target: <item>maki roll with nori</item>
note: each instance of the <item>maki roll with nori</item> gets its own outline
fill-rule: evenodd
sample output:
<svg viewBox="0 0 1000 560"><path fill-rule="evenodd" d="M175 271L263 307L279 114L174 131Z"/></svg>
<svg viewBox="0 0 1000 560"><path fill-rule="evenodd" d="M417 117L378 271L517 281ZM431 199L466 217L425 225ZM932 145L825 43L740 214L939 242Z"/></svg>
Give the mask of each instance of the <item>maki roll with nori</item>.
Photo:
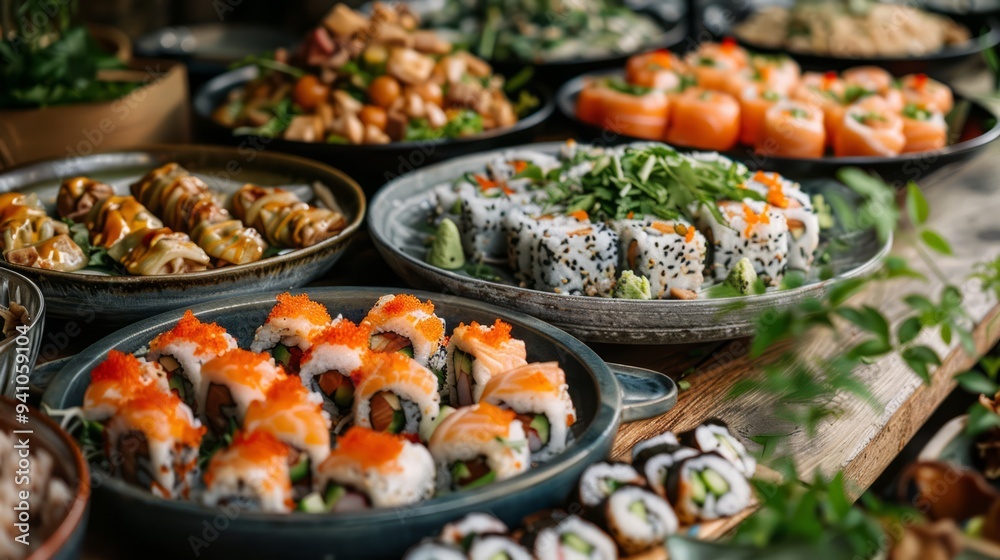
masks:
<svg viewBox="0 0 1000 560"><path fill-rule="evenodd" d="M699 451L688 447L681 446L675 443L669 443L677 440L671 433L669 438L658 437L657 443L647 444L637 453L633 450L633 466L645 477L650 488L656 493L662 497L669 499L667 484L669 474L676 464L685 459L699 455Z"/></svg>
<svg viewBox="0 0 1000 560"><path fill-rule="evenodd" d="M257 329L251 347L254 352L270 351L276 362L281 363L289 372L298 373L302 353L310 348L312 338L331 323L331 318L325 306L312 300L305 294L294 296L287 292L277 296L277 304L273 307L264 324Z"/></svg>
<svg viewBox="0 0 1000 560"><path fill-rule="evenodd" d="M434 431L427 445L437 465L438 472L437 481L439 490L443 492L476 488L509 478L526 471L530 465L529 448L523 427L513 411L505 410L487 403L479 403L456 411L445 418Z"/></svg>
<svg viewBox="0 0 1000 560"><path fill-rule="evenodd" d="M584 508L591 508L596 507L619 488L628 485L645 485L645 479L633 466L625 463L600 462L589 466L583 472L578 484L578 500Z"/></svg>
<svg viewBox="0 0 1000 560"><path fill-rule="evenodd" d="M368 363L352 376L354 384L353 420L355 425L393 434L418 434L436 418L440 409L440 396L437 391L438 381L434 373L401 353L375 354L371 355Z"/></svg>
<svg viewBox="0 0 1000 560"><path fill-rule="evenodd" d="M444 543L457 545L467 550L475 538L487 535L506 535L509 530L504 522L489 514L473 512L460 519L445 525L439 536L439 540Z"/></svg>
<svg viewBox="0 0 1000 560"><path fill-rule="evenodd" d="M267 431L242 432L235 432L231 445L214 454L210 460L204 477L206 488L201 499L208 507L231 504L236 504L249 510L276 513L289 513L294 507L288 462L289 448Z"/></svg>
<svg viewBox="0 0 1000 560"><path fill-rule="evenodd" d="M667 480L667 494L681 523L693 523L700 520L712 520L737 514L749 505L752 498L751 488L746 478L739 468L719 454L712 452L697 455L680 461L671 468Z"/></svg>
<svg viewBox="0 0 1000 560"><path fill-rule="evenodd" d="M422 366L427 367L431 358L439 349L443 343L445 334L445 322L434 313L434 305L431 301L423 302L411 295L383 295L369 312L363 322L371 331L370 348L376 352L400 352L414 359Z"/></svg>
<svg viewBox="0 0 1000 560"><path fill-rule="evenodd" d="M328 458L319 466L314 487L319 494L325 511L338 512L355 511L372 507L390 507L414 504L430 497L434 489L434 462L426 448L419 444L411 442L400 436L373 431L365 428L353 427L337 438L336 446L330 453Z"/></svg>
<svg viewBox="0 0 1000 560"><path fill-rule="evenodd" d="M351 321L343 318L338 318L315 336L309 349L304 352L301 359L299 373L303 385L322 395L325 409L337 418L350 414L354 397L354 387L351 375L360 370L369 357L369 328L364 325L357 325Z"/></svg>
<svg viewBox="0 0 1000 560"><path fill-rule="evenodd" d="M538 560L613 560L618 558L616 544L604 531L597 526L575 515L570 515L561 511L547 511L537 513L524 520L525 531L521 541Z"/></svg>
<svg viewBox="0 0 1000 560"><path fill-rule="evenodd" d="M710 232L710 239L714 249L711 270L716 281L724 281L732 267L742 258L748 258L760 278L769 286L778 286L788 265L789 241L788 223L785 214L764 201L746 199L742 201L721 201L717 203L722 220L706 208L702 208L700 229Z"/></svg>
<svg viewBox="0 0 1000 560"><path fill-rule="evenodd" d="M666 538L678 530L678 519L670 505L665 499L643 487L627 485L616 489L595 511L593 516L608 532L618 545L624 555L633 555L663 544Z"/></svg>
<svg viewBox="0 0 1000 560"><path fill-rule="evenodd" d="M735 465L743 475L749 478L755 474L756 460L747 450L740 440L732 435L727 425L721 421L713 420L705 423L688 432L682 434L678 437L683 444L705 453L715 452L723 456Z"/></svg>
<svg viewBox="0 0 1000 560"><path fill-rule="evenodd" d="M125 403L147 391L170 392L166 373L155 363L115 350L110 350L106 359L91 371L91 381L84 395L82 411L84 418L90 421L101 422L113 416Z"/></svg>
<svg viewBox="0 0 1000 560"><path fill-rule="evenodd" d="M194 410L198 410L197 395L203 392L201 370L204 363L237 347L237 342L225 329L214 323L202 323L189 309L174 328L159 335L150 342L146 359L158 363L166 371L170 387L178 396Z"/></svg>
<svg viewBox="0 0 1000 560"><path fill-rule="evenodd" d="M556 362L530 364L496 375L487 382L482 392L480 402L489 403L514 411L524 427L528 440L532 461L544 461L565 449L571 435L569 428L576 422L576 412L569 394L564 372Z"/></svg>
<svg viewBox="0 0 1000 560"><path fill-rule="evenodd" d="M532 560L533 556L526 548L510 537L503 535L488 535L475 538L468 550L468 560Z"/></svg>
<svg viewBox="0 0 1000 560"><path fill-rule="evenodd" d="M445 544L426 539L408 549L403 558L405 560L467 560L467 557L463 550L453 545Z"/></svg>
<svg viewBox="0 0 1000 560"><path fill-rule="evenodd" d="M205 420L210 430L217 436L221 436L232 433L242 422L248 408L252 402L266 399L267 392L274 383L286 375L269 355L252 352L240 349L233 349L203 364L201 369L202 381L197 400L199 407L198 415Z"/></svg>
<svg viewBox="0 0 1000 560"><path fill-rule="evenodd" d="M638 442L634 444L631 450L631 460L634 465L637 461L639 455L646 449L664 444L679 445L679 441L677 437L673 432L667 431Z"/></svg>
<svg viewBox="0 0 1000 560"><path fill-rule="evenodd" d="M467 406L479 401L486 384L491 378L501 373L512 370L526 364L526 350L524 342L511 337L511 325L497 319L492 326L481 325L475 321L468 325L461 324L454 329L447 346L446 373L446 382L452 406Z"/></svg>
<svg viewBox="0 0 1000 560"><path fill-rule="evenodd" d="M613 224L620 237L621 266L649 279L653 299L694 299L704 282L703 272L706 260L706 241L704 235L688 222L681 220L666 221L650 217L643 219L617 221Z"/></svg>

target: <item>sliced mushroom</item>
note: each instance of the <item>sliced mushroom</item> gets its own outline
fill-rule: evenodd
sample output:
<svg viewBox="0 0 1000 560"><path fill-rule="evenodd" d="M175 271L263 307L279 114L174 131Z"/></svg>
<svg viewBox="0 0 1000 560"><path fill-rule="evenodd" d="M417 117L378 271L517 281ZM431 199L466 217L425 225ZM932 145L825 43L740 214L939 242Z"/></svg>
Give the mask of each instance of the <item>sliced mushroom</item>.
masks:
<svg viewBox="0 0 1000 560"><path fill-rule="evenodd" d="M284 133L284 137L289 140L308 142L317 142L322 140L324 128L322 119L316 115L298 115L293 118Z"/></svg>
<svg viewBox="0 0 1000 560"><path fill-rule="evenodd" d="M466 72L467 67L467 63L465 59L457 56L450 56L442 58L438 63L438 66L441 70L447 83L452 84L460 83Z"/></svg>
<svg viewBox="0 0 1000 560"><path fill-rule="evenodd" d="M344 113L357 113L361 111L363 104L344 90L337 90L333 92L333 97L336 104Z"/></svg>
<svg viewBox="0 0 1000 560"><path fill-rule="evenodd" d="M381 23L374 28L373 41L392 47L411 47L415 44L415 39L413 35L398 24L392 23Z"/></svg>
<svg viewBox="0 0 1000 560"><path fill-rule="evenodd" d="M414 50L406 48L394 48L390 53L386 69L387 73L405 83L414 84L426 81L430 76L434 68L435 63L433 59Z"/></svg>
<svg viewBox="0 0 1000 560"><path fill-rule="evenodd" d="M444 111L440 107L433 103L427 102L425 105L425 109L426 117L430 126L434 128L439 128L447 124L447 117Z"/></svg>
<svg viewBox="0 0 1000 560"><path fill-rule="evenodd" d="M411 118L422 118L426 116L426 112L425 103L422 97L417 92L410 90L405 96L404 112Z"/></svg>
<svg viewBox="0 0 1000 560"><path fill-rule="evenodd" d="M413 32L413 47L420 52L443 55L449 53L453 48L452 44L441 37L434 31L426 30Z"/></svg>
<svg viewBox="0 0 1000 560"><path fill-rule="evenodd" d="M468 72L474 76L479 77L486 77L491 75L492 71L490 65L484 60L468 52L462 51L456 55L465 60Z"/></svg>

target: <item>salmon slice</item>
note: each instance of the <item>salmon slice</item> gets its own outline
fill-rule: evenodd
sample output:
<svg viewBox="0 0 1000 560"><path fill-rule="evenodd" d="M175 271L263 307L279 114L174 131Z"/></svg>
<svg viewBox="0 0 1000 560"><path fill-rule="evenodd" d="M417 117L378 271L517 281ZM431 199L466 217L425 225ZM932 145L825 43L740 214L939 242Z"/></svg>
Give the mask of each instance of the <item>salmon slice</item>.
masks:
<svg viewBox="0 0 1000 560"><path fill-rule="evenodd" d="M740 143L750 146L756 146L763 131L765 115L768 110L782 98L775 91L764 90L759 86L752 86L745 90L739 98L741 116Z"/></svg>
<svg viewBox="0 0 1000 560"><path fill-rule="evenodd" d="M710 150L725 151L731 149L739 139L741 114L739 103L730 95L697 87L688 89L673 99L674 108L672 120L665 136L667 142L675 145Z"/></svg>
<svg viewBox="0 0 1000 560"><path fill-rule="evenodd" d="M947 115L953 107L954 101L951 89L942 83L932 79L924 74L913 74L905 76L900 80L901 92L905 104L912 104Z"/></svg>
<svg viewBox="0 0 1000 560"><path fill-rule="evenodd" d="M902 118L888 109L884 100L878 97L869 97L853 105L846 111L841 128L835 138L834 151L837 156L889 156L898 155L905 146Z"/></svg>
<svg viewBox="0 0 1000 560"><path fill-rule="evenodd" d="M894 84L894 78L889 72L880 67L868 65L855 67L846 70L842 72L841 77L848 86L853 85L880 94L884 94L892 88Z"/></svg>
<svg viewBox="0 0 1000 560"><path fill-rule="evenodd" d="M682 83L681 75L685 70L685 65L676 55L666 50L658 50L633 56L629 58L626 64L626 81L631 84L661 90L676 90Z"/></svg>
<svg viewBox="0 0 1000 560"><path fill-rule="evenodd" d="M937 112L930 112L914 108L903 113L903 133L906 139L903 152L920 152L940 149L947 145L947 124L942 114Z"/></svg>
<svg viewBox="0 0 1000 560"><path fill-rule="evenodd" d="M667 124L670 111L670 101L666 94L656 90L642 95L635 95L616 90L604 83L595 82L583 90L578 101L577 116L586 122L597 125L617 133L638 138L660 139Z"/></svg>
<svg viewBox="0 0 1000 560"><path fill-rule="evenodd" d="M762 132L757 145L757 153L796 158L817 158L822 156L826 145L826 134L823 120L825 114L816 108L797 101L788 100L776 104L767 111Z"/></svg>

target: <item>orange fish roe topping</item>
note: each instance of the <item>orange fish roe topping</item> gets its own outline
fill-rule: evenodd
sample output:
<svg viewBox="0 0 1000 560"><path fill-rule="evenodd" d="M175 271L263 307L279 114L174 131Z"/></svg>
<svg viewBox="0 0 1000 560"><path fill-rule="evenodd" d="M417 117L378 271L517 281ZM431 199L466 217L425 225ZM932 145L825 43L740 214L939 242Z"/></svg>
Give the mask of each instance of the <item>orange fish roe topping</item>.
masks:
<svg viewBox="0 0 1000 560"><path fill-rule="evenodd" d="M653 229L665 234L674 234L676 231L674 225L661 222L654 222L649 226Z"/></svg>
<svg viewBox="0 0 1000 560"><path fill-rule="evenodd" d="M509 195L515 192L507 186L504 182L500 182L489 180L486 176L477 174L474 177L478 184L481 190L486 191L490 189L500 187L505 194Z"/></svg>
<svg viewBox="0 0 1000 560"><path fill-rule="evenodd" d="M150 350L162 348L178 341L189 342L196 342L199 354L219 354L229 349L229 343L226 338L226 330L215 323L203 323L188 309L182 318L172 330L159 335L150 342Z"/></svg>
<svg viewBox="0 0 1000 560"><path fill-rule="evenodd" d="M422 302L414 296L407 294L401 294L393 297L381 306L377 306L371 310L365 320L369 325L376 326L382 324L390 318L415 313L421 311L430 316L420 320L414 325L417 331L428 340L439 341L444 337L444 325L434 314L434 307L432 301Z"/></svg>
<svg viewBox="0 0 1000 560"><path fill-rule="evenodd" d="M633 211L629 211L626 217L626 219L627 219L631 220L634 216L634 212Z"/></svg>
<svg viewBox="0 0 1000 560"><path fill-rule="evenodd" d="M761 171L757 171L754 176L754 180L768 187L767 202L771 205L781 208L787 208L789 204L789 200L784 193L780 180L777 173L768 174Z"/></svg>
<svg viewBox="0 0 1000 560"><path fill-rule="evenodd" d="M215 470L227 464L243 460L265 469L268 473L270 479L260 481L265 488L273 487L275 481L284 481L284 486L290 486L287 476L289 447L269 433L264 431L255 431L247 433L240 430L235 433L233 441L228 448L215 454L212 458L204 476L205 484L211 486L215 477Z"/></svg>
<svg viewBox="0 0 1000 560"><path fill-rule="evenodd" d="M520 160L516 160L512 162L512 166L515 172L516 173L520 173L526 169L528 165L526 161Z"/></svg>
<svg viewBox="0 0 1000 560"><path fill-rule="evenodd" d="M469 338L474 339L478 339L488 346L496 348L499 347L511 339L511 325L504 322L497 318L490 328L473 321L470 325L461 324L455 329L456 333L460 331Z"/></svg>
<svg viewBox="0 0 1000 560"><path fill-rule="evenodd" d="M309 399L311 392L303 386L298 376L287 376L273 383L268 390L265 400L252 402L247 409L243 425L256 431L268 431L276 435L301 436L307 445L315 445L321 443L329 444L329 427L322 413L322 404Z"/></svg>
<svg viewBox="0 0 1000 560"><path fill-rule="evenodd" d="M127 354L117 350L110 350L107 358L91 371L91 379L92 383L103 381L134 381L139 382L142 376L141 365L138 359L133 354Z"/></svg>
<svg viewBox="0 0 1000 560"><path fill-rule="evenodd" d="M571 213L568 215L579 221L588 221L589 217L588 213L584 210L581 209Z"/></svg>
<svg viewBox="0 0 1000 560"><path fill-rule="evenodd" d="M307 362L320 345L342 345L350 348L367 349L370 335L370 329L366 324L358 325L347 319L341 319L324 329L312 339L312 346L304 353L302 361Z"/></svg>
<svg viewBox="0 0 1000 560"><path fill-rule="evenodd" d="M117 413L116 417L121 417L131 426L140 428L148 438L161 441L172 439L189 446L198 447L206 430L205 426L194 427L193 417L183 413L184 410L190 410L173 392L144 391L131 400Z"/></svg>
<svg viewBox="0 0 1000 560"><path fill-rule="evenodd" d="M759 224L770 224L770 219L768 215L769 208L766 204L760 214L756 214L749 205L743 203L744 218L747 224L745 231L744 230L745 237L750 237L755 226Z"/></svg>
<svg viewBox="0 0 1000 560"><path fill-rule="evenodd" d="M685 243L689 243L693 242L695 238L695 234L696 230L693 226L688 226L685 235Z"/></svg>
<svg viewBox="0 0 1000 560"><path fill-rule="evenodd" d="M356 463L364 469L379 469L396 460L402 452L406 444L402 437L384 432L379 432L369 429L355 426L349 429L337 438L335 447L331 452L329 461L347 460Z"/></svg>
<svg viewBox="0 0 1000 560"><path fill-rule="evenodd" d="M281 402L287 404L299 403L308 400L310 392L302 383L300 377L296 376L287 376L274 382L268 389L266 403L277 403ZM262 401L256 401L250 405L252 406ZM316 408L321 408L321 405L315 404Z"/></svg>
<svg viewBox="0 0 1000 560"><path fill-rule="evenodd" d="M281 366L275 364L270 356L266 354L253 352L237 348L229 351L205 363L202 367L202 375L212 379L216 375L247 386L252 386L266 391L274 381L280 377L283 373Z"/></svg>
<svg viewBox="0 0 1000 560"><path fill-rule="evenodd" d="M230 448L239 448L242 455L247 459L255 461L267 461L278 457L284 462L290 450L289 446L278 439L271 433L264 431L255 431L247 433L240 430L235 435Z"/></svg>
<svg viewBox="0 0 1000 560"><path fill-rule="evenodd" d="M267 322L279 318L289 318L304 319L315 325L324 325L332 321L326 307L309 299L308 295L304 294L292 296L288 291L277 296L277 303L268 315Z"/></svg>

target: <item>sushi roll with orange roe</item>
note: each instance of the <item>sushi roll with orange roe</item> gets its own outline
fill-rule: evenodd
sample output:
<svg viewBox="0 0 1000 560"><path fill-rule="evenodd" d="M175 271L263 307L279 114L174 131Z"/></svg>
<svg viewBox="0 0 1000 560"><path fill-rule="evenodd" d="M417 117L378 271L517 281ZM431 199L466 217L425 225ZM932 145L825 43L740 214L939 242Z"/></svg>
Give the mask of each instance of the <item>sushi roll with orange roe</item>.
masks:
<svg viewBox="0 0 1000 560"><path fill-rule="evenodd" d="M276 513L287 513L292 511L295 505L292 492L288 462L289 447L267 431L239 432L234 435L232 443L225 449L214 454L209 462L204 478L206 487L201 499L206 506L215 507L234 503L253 511Z"/></svg>
<svg viewBox="0 0 1000 560"><path fill-rule="evenodd" d="M750 84L745 87L737 97L740 105L741 124L740 129L740 143L749 146L756 146L763 131L766 112L785 97L774 91L765 89L759 84Z"/></svg>
<svg viewBox="0 0 1000 560"><path fill-rule="evenodd" d="M337 438L336 445L327 458L319 467L315 487L321 497L324 511L341 513L356 511L374 507L395 507L415 504L430 497L434 493L435 483L434 462L426 447L409 441L402 437L359 427L353 427Z"/></svg>
<svg viewBox="0 0 1000 560"><path fill-rule="evenodd" d="M387 295L380 298L361 323L371 331L370 346L374 352L399 352L413 359L422 366L428 366L431 358L439 349L443 343L445 332L445 322L434 313L434 304L430 301L422 302L414 296L406 294Z"/></svg>
<svg viewBox="0 0 1000 560"><path fill-rule="evenodd" d="M265 399L268 391L275 382L285 377L284 372L268 354L256 353L240 349L234 349L207 362L202 367L202 386L197 400L200 406L199 414L206 422L210 430L218 437L231 433L235 427L241 426L247 410L252 402Z"/></svg>
<svg viewBox="0 0 1000 560"><path fill-rule="evenodd" d="M243 429L249 432L265 430L290 447L291 478L293 483L311 480L310 476L321 462L326 459L330 449L330 433L331 423L328 414L322 410L322 397L306 389L297 376L288 376L275 382L269 389L265 399L252 402L247 409L243 422Z"/></svg>
<svg viewBox="0 0 1000 560"><path fill-rule="evenodd" d="M894 87L895 81L892 75L887 71L877 66L858 66L846 70L842 72L841 76L844 82L849 86L856 86L871 92L880 94L884 94Z"/></svg>
<svg viewBox="0 0 1000 560"><path fill-rule="evenodd" d="M739 139L741 119L740 105L731 95L698 87L688 89L673 98L674 114L665 136L666 142L679 146L710 150L723 151L731 149Z"/></svg>
<svg viewBox="0 0 1000 560"><path fill-rule="evenodd" d="M705 89L719 91L728 91L732 80L739 72L748 67L749 63L749 57L747 51L741 47L731 38L726 37L721 43L707 42L701 43L696 51L689 54L686 61L692 72L699 87Z"/></svg>
<svg viewBox="0 0 1000 560"><path fill-rule="evenodd" d="M90 421L103 421L115 414L119 408L130 400L147 392L169 392L166 374L159 365L116 350L110 350L106 359L91 371L91 381L84 395L83 406L84 417Z"/></svg>
<svg viewBox="0 0 1000 560"><path fill-rule="evenodd" d="M415 436L426 431L440 411L440 395L438 391L438 380L435 374L412 359L399 353L374 354L361 370L352 374L355 389L354 393L353 416L354 425L378 431Z"/></svg>
<svg viewBox="0 0 1000 560"><path fill-rule="evenodd" d="M683 83L683 76L688 70L683 61L669 50L662 49L632 56L626 62L625 78L628 83L639 86L658 90L669 91L675 90L681 87Z"/></svg>
<svg viewBox="0 0 1000 560"><path fill-rule="evenodd" d="M932 111L936 111L946 115L951 111L954 105L953 93L947 85L930 78L925 74L913 74L902 77L900 81L900 88L904 104L912 104Z"/></svg>
<svg viewBox="0 0 1000 560"><path fill-rule="evenodd" d="M902 152L921 152L941 149L947 145L947 135L948 129L947 124L942 113L911 104L905 106L902 112L903 132L906 141Z"/></svg>
<svg viewBox="0 0 1000 560"><path fill-rule="evenodd" d="M331 322L331 318L325 306L310 299L307 294L293 295L287 292L277 296L277 303L269 314L264 324L257 329L250 349L255 352L264 352L270 350L272 356L290 372L297 373L302 353L311 346L311 338Z"/></svg>
<svg viewBox="0 0 1000 560"><path fill-rule="evenodd" d="M784 100L774 105L766 111L762 131L755 146L757 153L792 158L818 158L823 155L826 143L826 135L823 112L817 108L798 101Z"/></svg>
<svg viewBox="0 0 1000 560"><path fill-rule="evenodd" d="M493 376L527 364L525 342L511 337L511 325L497 319L492 326L481 325L475 321L468 325L462 324L455 328L447 348L447 384L452 404L456 406L467 406L479 401L485 385Z"/></svg>
<svg viewBox="0 0 1000 560"><path fill-rule="evenodd" d="M595 125L619 134L639 138L656 140L662 137L671 113L671 103L667 94L659 90L650 90L613 80L594 80L585 85L578 97L576 110L578 118L584 122Z"/></svg>
<svg viewBox="0 0 1000 560"><path fill-rule="evenodd" d="M106 451L113 474L130 483L149 490L153 495L171 499L188 497L196 471L199 449L206 430L194 416L190 408L171 392L153 391L147 390L123 404L107 422L104 433Z"/></svg>
<svg viewBox="0 0 1000 560"><path fill-rule="evenodd" d="M565 449L571 435L569 428L576 422L576 412L569 394L564 371L555 362L529 364L494 376L487 382L482 394L481 402L493 404L514 411L521 422L527 435L532 460L544 461Z"/></svg>
<svg viewBox="0 0 1000 560"><path fill-rule="evenodd" d="M155 337L149 344L148 360L159 363L167 373L170 389L195 410L199 409L195 398L201 388L201 367L207 361L237 347L236 340L220 326L214 323L202 323L189 309L174 328Z"/></svg>
<svg viewBox="0 0 1000 560"><path fill-rule="evenodd" d="M529 448L523 425L517 418L514 411L502 409L489 403L481 403L461 408L444 418L434 431L428 443L428 448L436 463L438 472L437 480L438 490L443 492L476 488L510 478L527 470L530 465Z"/></svg>
<svg viewBox="0 0 1000 560"><path fill-rule="evenodd" d="M353 403L354 387L351 375L362 368L371 351L369 347L370 331L368 325L358 325L347 319L339 318L314 337L312 346L302 356L299 374L303 385L322 395L325 409L337 418L349 414Z"/></svg>
<svg viewBox="0 0 1000 560"><path fill-rule="evenodd" d="M906 138L903 131L903 120L901 116L891 111L880 97L868 97L854 104L847 110L840 128L835 138L834 152L838 157L857 156L895 156L902 152L906 142Z"/></svg>
<svg viewBox="0 0 1000 560"><path fill-rule="evenodd" d="M790 269L808 271L814 261L814 255L820 240L820 228L819 219L813 207L810 196L802 190L799 184L784 178L777 173L769 173L758 171L745 183L746 187L764 195L768 204L785 216L789 231L787 264Z"/></svg>

